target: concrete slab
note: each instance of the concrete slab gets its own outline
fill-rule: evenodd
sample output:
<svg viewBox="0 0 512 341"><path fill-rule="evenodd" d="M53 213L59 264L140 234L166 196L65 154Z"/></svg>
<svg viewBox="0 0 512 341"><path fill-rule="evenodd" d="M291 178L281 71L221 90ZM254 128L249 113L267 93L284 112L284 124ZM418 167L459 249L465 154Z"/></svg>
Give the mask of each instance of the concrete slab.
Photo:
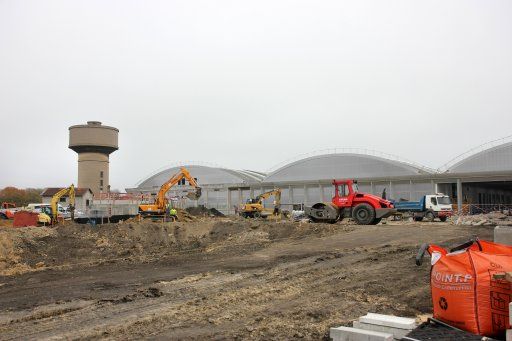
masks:
<svg viewBox="0 0 512 341"><path fill-rule="evenodd" d="M391 334L392 334L395 340L399 340L401 339L409 333L412 329L404 329L378 325L363 323L358 321L354 321L353 324L353 328L386 333Z"/></svg>
<svg viewBox="0 0 512 341"><path fill-rule="evenodd" d="M384 315L380 314L368 313L367 315L359 318L359 322L370 324L390 327L409 330L416 328L416 324L415 319L411 318L398 317L390 315Z"/></svg>
<svg viewBox="0 0 512 341"><path fill-rule="evenodd" d="M506 341L512 341L512 329L510 329L506 331Z"/></svg>
<svg viewBox="0 0 512 341"><path fill-rule="evenodd" d="M330 338L334 341L393 341L393 335L386 333L372 331L347 327L339 327L335 328L330 328Z"/></svg>
<svg viewBox="0 0 512 341"><path fill-rule="evenodd" d="M494 230L494 242L508 245L512 245L512 226L496 226Z"/></svg>
<svg viewBox="0 0 512 341"><path fill-rule="evenodd" d="M512 327L512 302L510 302L509 305L509 323Z"/></svg>

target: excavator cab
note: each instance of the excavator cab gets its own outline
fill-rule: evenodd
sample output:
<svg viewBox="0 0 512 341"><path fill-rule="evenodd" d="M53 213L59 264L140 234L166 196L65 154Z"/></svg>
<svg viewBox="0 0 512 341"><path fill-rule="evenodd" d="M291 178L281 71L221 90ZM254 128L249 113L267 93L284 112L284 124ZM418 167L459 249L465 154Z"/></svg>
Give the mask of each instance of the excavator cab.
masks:
<svg viewBox="0 0 512 341"><path fill-rule="evenodd" d="M50 216L52 216L52 211L51 207L46 206L42 206L41 209L41 213L44 213Z"/></svg>

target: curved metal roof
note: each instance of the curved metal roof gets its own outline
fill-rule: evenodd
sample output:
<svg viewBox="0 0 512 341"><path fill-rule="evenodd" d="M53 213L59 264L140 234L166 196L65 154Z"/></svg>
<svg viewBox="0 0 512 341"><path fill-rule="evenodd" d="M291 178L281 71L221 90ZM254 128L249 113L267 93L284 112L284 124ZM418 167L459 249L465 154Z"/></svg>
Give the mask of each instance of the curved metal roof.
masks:
<svg viewBox="0 0 512 341"><path fill-rule="evenodd" d="M188 169L191 175L195 178L197 178L199 185L236 184L248 184L261 182L264 176L256 172L248 171L241 171L218 167L190 164L192 165L179 165L167 168L139 182L137 188L144 188L159 187L173 175L179 171L182 166Z"/></svg>
<svg viewBox="0 0 512 341"><path fill-rule="evenodd" d="M417 166L413 164L372 155L355 153L334 153L328 154L318 155L302 159L288 164L276 170L268 175L263 182L297 181L328 180L338 178L357 178L355 179L407 176L433 173L433 171L425 167Z"/></svg>
<svg viewBox="0 0 512 341"><path fill-rule="evenodd" d="M446 173L460 173L483 172L512 172L512 136L509 137L489 142L485 144L473 149L466 153L462 154L444 166Z"/></svg>

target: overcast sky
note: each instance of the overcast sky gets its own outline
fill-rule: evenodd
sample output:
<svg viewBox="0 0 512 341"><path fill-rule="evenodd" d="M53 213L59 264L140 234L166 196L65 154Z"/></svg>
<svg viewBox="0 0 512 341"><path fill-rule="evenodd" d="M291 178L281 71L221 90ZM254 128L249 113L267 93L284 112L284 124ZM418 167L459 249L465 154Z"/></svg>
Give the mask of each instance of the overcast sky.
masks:
<svg viewBox="0 0 512 341"><path fill-rule="evenodd" d="M512 1L426 1L338 0L326 1L240 0L126 1L45 1L0 0L0 136L1 148L0 187L11 185L22 187L66 186L77 181L77 155L67 147L69 126L95 119L120 129L120 149L111 155L111 187L121 189L131 187L147 175L166 165L187 160L204 161L232 168L264 171L291 157L320 149L336 147L363 147L398 155L431 167L438 167L459 154L484 142L512 134Z"/></svg>

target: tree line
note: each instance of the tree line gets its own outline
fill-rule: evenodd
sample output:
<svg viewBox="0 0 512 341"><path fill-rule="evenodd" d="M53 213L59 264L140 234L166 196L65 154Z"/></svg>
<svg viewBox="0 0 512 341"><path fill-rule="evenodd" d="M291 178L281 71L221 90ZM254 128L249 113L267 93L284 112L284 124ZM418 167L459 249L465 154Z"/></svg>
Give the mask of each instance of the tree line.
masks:
<svg viewBox="0 0 512 341"><path fill-rule="evenodd" d="M11 203L15 203L17 207L24 206L30 203L38 203L42 202L41 194L44 189L31 188L23 189L19 189L15 187L6 187L0 190L0 203L6 202Z"/></svg>

